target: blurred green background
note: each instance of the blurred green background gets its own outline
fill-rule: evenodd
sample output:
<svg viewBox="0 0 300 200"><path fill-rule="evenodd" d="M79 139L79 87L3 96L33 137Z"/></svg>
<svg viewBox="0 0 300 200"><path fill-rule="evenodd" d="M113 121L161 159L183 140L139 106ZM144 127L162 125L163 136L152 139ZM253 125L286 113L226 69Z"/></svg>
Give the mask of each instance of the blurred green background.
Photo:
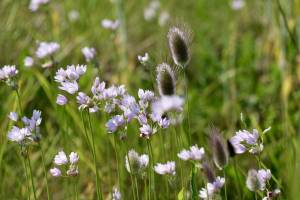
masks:
<svg viewBox="0 0 300 200"><path fill-rule="evenodd" d="M300 96L300 0L246 0L244 7L238 10L232 9L230 0L180 0L160 1L160 7L156 16L150 21L144 20L144 11L151 1L137 0L117 0L113 2L106 0L52 0L47 4L40 7L38 11L32 12L28 9L29 1L0 0L0 66L15 64L19 70L19 80L22 106L28 116L34 108L42 110L43 121L42 125L43 145L46 150L46 161L49 169L53 158L59 149L64 148L67 152L76 151L80 154L80 191L82 199L92 199L95 192L92 160L83 137L83 128L75 100L65 108L58 107L55 103L57 92L57 84L53 82L53 75L58 67L64 67L69 64L82 64L86 63L80 49L88 45L96 49L99 68L89 63L87 73L80 82L81 90L87 91L96 75L110 84L125 84L130 93L136 96L138 88L153 89L152 76L156 67L146 69L137 61L137 56L148 52L154 63L171 62L167 45L166 33L171 24L186 24L192 32L192 58L187 70L189 85L189 98L191 130L194 143L207 148L207 129L212 124L219 127L228 139L238 130L242 128L239 115L243 113L248 129L256 128L262 130L270 126L271 130L266 136L262 160L278 180L282 191L282 199L298 199L300 194L299 188L300 172L299 160ZM21 159L17 146L7 141L6 136L10 126L7 116L9 112L17 110L16 94L2 83L0 89L0 199L25 199L23 195L26 189ZM104 127L105 115L97 114L93 119L97 136L96 143L104 193L107 197L116 182L116 162L114 156L113 137L107 134ZM62 46L55 57L58 62L57 66L48 69L42 68L41 63L25 69L23 61L26 56L34 56L38 41L56 41ZM40 165L40 154L33 147L31 153L39 199L45 199L43 176ZM138 127L133 125L129 130L129 139L125 141L128 148L134 148L142 152L146 151L145 141L138 137ZM66 194L67 182L49 177L51 191L54 199L69 199ZM120 20L122 25L117 31L104 29L100 24L104 18ZM242 174L255 165L255 161L248 156L240 156L238 160ZM230 167L227 172L232 179L229 183L229 199L238 199L234 193L234 175ZM163 27L159 23L159 13L164 11L169 14L169 19ZM182 74L178 70L178 94L184 94L182 83ZM119 153L120 166L124 164L124 147L120 144ZM62 132L68 132L68 144L62 143ZM131 181L127 173L123 168L122 172L124 183ZM245 189L245 199L253 198L250 192ZM78 15L77 19L69 18L72 12ZM158 138L153 138L154 146L159 143ZM157 194L163 193L163 188L157 188ZM160 150L155 148L155 154L159 155ZM129 191L124 185L121 191ZM199 175L199 186L203 177ZM131 199L127 194L123 199ZM166 199L163 195L158 199ZM157 177L158 184L161 177ZM179 193L180 189L173 192Z"/></svg>

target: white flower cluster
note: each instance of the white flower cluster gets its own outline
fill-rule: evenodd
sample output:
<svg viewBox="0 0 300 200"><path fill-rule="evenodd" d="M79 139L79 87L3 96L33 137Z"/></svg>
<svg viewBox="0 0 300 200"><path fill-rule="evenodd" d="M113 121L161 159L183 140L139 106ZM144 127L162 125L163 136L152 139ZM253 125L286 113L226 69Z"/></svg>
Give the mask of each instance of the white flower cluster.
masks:
<svg viewBox="0 0 300 200"><path fill-rule="evenodd" d="M115 30L119 27L120 23L118 20L112 21L114 20L107 19L103 19L101 22L102 27L106 29Z"/></svg>
<svg viewBox="0 0 300 200"><path fill-rule="evenodd" d="M138 174L142 174L145 170L147 167L149 163L149 156L146 154L139 155L136 151L132 149L133 150L129 150L128 154L125 157L125 164L126 168L129 173Z"/></svg>
<svg viewBox="0 0 300 200"><path fill-rule="evenodd" d="M77 164L79 159L79 157L77 153L73 152L70 153L69 158L68 160L68 158L64 151L60 151L54 158L54 164L58 166L63 166L68 164L69 162L70 164L66 173L67 176L77 176L79 173ZM57 168L59 167L55 167L51 169L50 170L51 175L55 177L59 177L63 175L62 170L66 169L65 168L63 169Z"/></svg>
<svg viewBox="0 0 300 200"><path fill-rule="evenodd" d="M48 0L31 0L29 5L29 9L33 12L37 11L39 9L40 5L46 4L50 1Z"/></svg>
<svg viewBox="0 0 300 200"><path fill-rule="evenodd" d="M18 73L18 70L17 70L15 65L6 65L1 68L0 69L0 82L2 81L9 86L15 89L17 86L17 82L16 84L15 78Z"/></svg>
<svg viewBox="0 0 300 200"><path fill-rule="evenodd" d="M35 53L38 58L44 58L44 57L53 55L54 53L60 49L60 45L58 43L54 42L41 42L37 45L39 45Z"/></svg>
<svg viewBox="0 0 300 200"><path fill-rule="evenodd" d="M24 145L29 143L33 141L36 141L40 139L39 128L40 125L42 120L41 115L41 111L35 110L34 110L31 118L27 118L26 116L22 117L22 119L21 120L24 126L20 128L21 127L13 126L12 128L8 133L8 140L19 143L19 144ZM19 118L17 113L13 112L9 113L9 117L12 121L17 122Z"/></svg>
<svg viewBox="0 0 300 200"><path fill-rule="evenodd" d="M225 178L217 176L219 177L214 178L216 179L211 183L207 183L206 187L201 189L199 192L199 197L202 199L215 199L213 198L216 193L220 191L220 190L223 186L225 183Z"/></svg>
<svg viewBox="0 0 300 200"><path fill-rule="evenodd" d="M144 18L146 21L150 21L154 19L158 16L158 12L160 9L160 2L156 0L151 0L149 4L144 10ZM165 11L161 11L158 18L158 23L161 27L162 26L166 25L169 20L170 17L168 12Z"/></svg>
<svg viewBox="0 0 300 200"><path fill-rule="evenodd" d="M89 47L85 47L81 49L81 51L85 58L86 62L89 62L93 60L96 55L96 51L95 48Z"/></svg>
<svg viewBox="0 0 300 200"><path fill-rule="evenodd" d="M161 175L172 175L172 176L176 175L176 173L175 166L176 166L174 161L169 161L164 164L160 163L157 163L154 167L155 172Z"/></svg>
<svg viewBox="0 0 300 200"><path fill-rule="evenodd" d="M192 146L191 146L189 150L184 149L179 153L177 154L179 158L185 161L191 160L192 161L198 161L198 162L203 160L205 153L205 151L203 147L200 148L196 145Z"/></svg>
<svg viewBox="0 0 300 200"><path fill-rule="evenodd" d="M54 77L56 82L60 83L59 89L60 89L69 93L69 94L73 94L77 92L79 88L77 81L86 71L86 66L84 65L80 65L74 66L76 65L71 65L66 67L68 68L65 70L62 68L61 68L56 72L56 76ZM60 101L62 99L61 95L60 97Z"/></svg>
<svg viewBox="0 0 300 200"><path fill-rule="evenodd" d="M236 132L236 135L231 138L230 141L230 142L234 148L235 153L237 154L241 154L246 152L247 151L252 154L256 154L262 151L263 149L263 143L262 145L259 141L259 132L255 129L254 128L252 133L248 132L250 131L244 130Z"/></svg>
<svg viewBox="0 0 300 200"><path fill-rule="evenodd" d="M248 171L248 174L246 182L247 187L249 190L254 192L258 190L264 191L265 190L267 181L269 181L271 178L271 171L268 169L264 169L256 170L252 169Z"/></svg>

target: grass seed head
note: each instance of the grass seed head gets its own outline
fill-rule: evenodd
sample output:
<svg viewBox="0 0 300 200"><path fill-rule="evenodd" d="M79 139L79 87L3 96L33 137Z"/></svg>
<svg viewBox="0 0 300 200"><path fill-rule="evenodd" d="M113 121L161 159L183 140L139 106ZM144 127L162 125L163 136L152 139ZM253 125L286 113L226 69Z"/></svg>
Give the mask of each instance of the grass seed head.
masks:
<svg viewBox="0 0 300 200"><path fill-rule="evenodd" d="M160 95L163 96L165 95L170 96L175 94L176 83L175 74L173 70L168 64L164 63L157 65L157 82Z"/></svg>
<svg viewBox="0 0 300 200"><path fill-rule="evenodd" d="M219 130L215 128L211 128L210 135L210 140L212 148L213 158L214 162L219 169L223 169L228 163L228 153L227 149L224 144L223 140L221 137Z"/></svg>

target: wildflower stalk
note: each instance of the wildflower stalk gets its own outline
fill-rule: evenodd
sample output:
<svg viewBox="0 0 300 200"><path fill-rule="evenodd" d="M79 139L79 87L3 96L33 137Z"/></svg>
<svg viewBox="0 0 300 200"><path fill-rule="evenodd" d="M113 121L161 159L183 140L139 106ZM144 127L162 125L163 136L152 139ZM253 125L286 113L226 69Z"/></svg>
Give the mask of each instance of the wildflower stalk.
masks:
<svg viewBox="0 0 300 200"><path fill-rule="evenodd" d="M139 200L139 193L137 181L137 177L135 174L134 178L135 186L136 187L137 199Z"/></svg>
<svg viewBox="0 0 300 200"><path fill-rule="evenodd" d="M30 160L29 155L27 150L27 156L26 154L27 161L29 168L30 175L29 173L30 177L31 183L34 196L34 199L37 200L35 187L33 177L32 169Z"/></svg>
<svg viewBox="0 0 300 200"><path fill-rule="evenodd" d="M17 99L19 107L19 111L21 116L23 115L22 107L20 95L17 88L14 90L16 91Z"/></svg>
<svg viewBox="0 0 300 200"><path fill-rule="evenodd" d="M234 170L237 181L238 194L240 198L241 199L242 199L242 195L240 185L240 178L238 174L237 167L236 158L234 158ZM226 180L225 181L226 183Z"/></svg>
<svg viewBox="0 0 300 200"><path fill-rule="evenodd" d="M189 110L189 102L188 87L188 81L186 75L186 71L184 71L183 75L184 73L185 89L185 96L187 107L187 120L188 128L187 133L188 131L188 137L189 145L191 144L191 140L190 125Z"/></svg>
<svg viewBox="0 0 300 200"><path fill-rule="evenodd" d="M148 176L149 180L148 191L148 199L150 200L151 198L151 169L153 168L153 164L152 161L153 162L152 158L153 160L150 148L150 144L148 143L150 143L148 139L147 138L147 143L148 153L150 157L150 162L151 164L149 165L151 165L148 169Z"/></svg>
<svg viewBox="0 0 300 200"><path fill-rule="evenodd" d="M225 181L224 187L225 195L225 200L227 200L227 182L226 177L225 168L223 168L223 174Z"/></svg>
<svg viewBox="0 0 300 200"><path fill-rule="evenodd" d="M120 178L121 180L120 170L118 158L117 148L117 144L116 139L117 135L114 135L114 148L116 161L117 167L118 181L118 185L121 191L121 187L120 183L121 185L121 181Z"/></svg>
<svg viewBox="0 0 300 200"><path fill-rule="evenodd" d="M74 188L75 200L78 200L78 182L77 178L74 182Z"/></svg>
<svg viewBox="0 0 300 200"><path fill-rule="evenodd" d="M48 184L47 173L46 166L45 162L44 153L42 146L39 141L38 143L41 153L42 160L43 166L44 176L46 184L46 185L47 196L48 200L52 199L50 197L49 187Z"/></svg>
<svg viewBox="0 0 300 200"><path fill-rule="evenodd" d="M94 137L94 133L92 127L90 116L89 112L88 114L88 121L90 128L92 144L93 157L94 165L96 176L96 183L97 199L101 199L101 200L103 199L101 189L99 175L97 168L97 163L95 146Z"/></svg>
<svg viewBox="0 0 300 200"><path fill-rule="evenodd" d="M197 198L197 193L196 182L195 178L196 180L196 168L195 164L193 164L192 169L191 180L192 196L192 200L196 200Z"/></svg>
<svg viewBox="0 0 300 200"><path fill-rule="evenodd" d="M175 138L176 142L175 141L176 145L176 152L178 152L181 148L182 150L182 147L178 133L175 127L173 126L175 134ZM183 173L182 164L179 164L180 168L180 174L181 184L181 188L185 187L184 186L184 182ZM179 160L177 156L176 155L177 160Z"/></svg>
<svg viewBox="0 0 300 200"><path fill-rule="evenodd" d="M126 149L126 153L127 151L126 155L128 158L128 162L130 170L130 174L129 172L130 175L132 186L131 188L132 190L134 200L136 200L136 194L134 186L134 182L132 173L132 169L130 160L128 154L129 151L127 145L125 145Z"/></svg>
<svg viewBox="0 0 300 200"><path fill-rule="evenodd" d="M27 159L23 156L22 155L23 158L24 168L26 180L27 185L26 183L27 186L28 198L30 200L30 182L29 178L27 165L26 160Z"/></svg>

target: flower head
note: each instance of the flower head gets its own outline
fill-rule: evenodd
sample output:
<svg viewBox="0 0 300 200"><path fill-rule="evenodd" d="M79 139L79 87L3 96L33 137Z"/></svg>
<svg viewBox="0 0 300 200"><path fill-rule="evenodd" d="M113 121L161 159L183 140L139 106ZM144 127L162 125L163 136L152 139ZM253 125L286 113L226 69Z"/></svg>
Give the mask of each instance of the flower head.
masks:
<svg viewBox="0 0 300 200"><path fill-rule="evenodd" d="M25 56L24 62L24 66L28 68L33 66L34 62L33 58L29 56L27 56L26 58Z"/></svg>
<svg viewBox="0 0 300 200"><path fill-rule="evenodd" d="M53 55L54 53L60 49L60 45L58 43L54 42L40 42L38 48L35 53L38 58L44 58L44 57Z"/></svg>
<svg viewBox="0 0 300 200"><path fill-rule="evenodd" d="M66 104L67 104L68 100L64 95L58 94L56 101L57 104L62 106Z"/></svg>
<svg viewBox="0 0 300 200"><path fill-rule="evenodd" d="M129 151L125 158L125 166L128 172L131 173L135 174L142 173L147 167L149 163L149 156L145 154L140 155L133 149Z"/></svg>
<svg viewBox="0 0 300 200"><path fill-rule="evenodd" d="M17 70L15 65L5 65L4 67L0 69L0 81L9 81L13 78L18 74L18 70Z"/></svg>
<svg viewBox="0 0 300 200"><path fill-rule="evenodd" d="M116 30L119 26L120 24L118 20L112 21L114 20L107 19L103 19L101 23L103 28L112 30Z"/></svg>
<svg viewBox="0 0 300 200"><path fill-rule="evenodd" d="M39 9L40 5L42 5L47 3L51 0L31 0L29 5L29 9L33 12L37 11Z"/></svg>
<svg viewBox="0 0 300 200"><path fill-rule="evenodd" d="M115 116L106 123L106 128L107 128L109 133L115 133L113 132L117 131L118 127L123 125L125 122L124 117L121 115L117 115Z"/></svg>
<svg viewBox="0 0 300 200"><path fill-rule="evenodd" d="M252 169L248 171L248 174L246 182L247 188L251 191L255 191L259 190L263 191L265 190L266 182L271 179L271 173L269 169L265 170L266 169L261 169L257 171L257 170Z"/></svg>
<svg viewBox="0 0 300 200"><path fill-rule="evenodd" d="M14 126L13 127L11 131L9 131L8 135L8 139L13 142L17 142L20 143L24 141L24 140L30 136L31 136L31 133L28 128L21 128Z"/></svg>
<svg viewBox="0 0 300 200"><path fill-rule="evenodd" d="M64 151L60 151L55 157L54 159L54 163L57 165L64 165L68 163L68 159Z"/></svg>
<svg viewBox="0 0 300 200"><path fill-rule="evenodd" d="M10 120L17 122L18 120L18 114L15 112L10 112L8 117L9 117Z"/></svg>
<svg viewBox="0 0 300 200"><path fill-rule="evenodd" d="M203 147L200 148L196 145L192 146L191 146L189 150L184 149L179 153L177 154L179 158L186 161L187 160L197 161L201 161L204 157L205 153L205 151Z"/></svg>
<svg viewBox="0 0 300 200"><path fill-rule="evenodd" d="M220 177L216 177L216 179L211 183L207 183L206 187L201 189L199 192L199 197L202 199L213 199L213 197L215 194L215 193L219 192L221 188L222 188L225 183L225 178Z"/></svg>
<svg viewBox="0 0 300 200"><path fill-rule="evenodd" d="M59 177L63 174L61 174L61 170L55 167L55 168L50 169L50 172L53 177Z"/></svg>
<svg viewBox="0 0 300 200"><path fill-rule="evenodd" d="M160 163L156 164L156 166L154 166L154 168L155 172L161 175L165 175L165 174L169 175L173 175L173 177L176 173L175 168L175 162L173 161L168 161L168 162L164 164Z"/></svg>
<svg viewBox="0 0 300 200"><path fill-rule="evenodd" d="M87 47L85 47L81 49L82 53L84 56L87 62L89 62L94 59L94 58L96 54L96 50L93 48Z"/></svg>

